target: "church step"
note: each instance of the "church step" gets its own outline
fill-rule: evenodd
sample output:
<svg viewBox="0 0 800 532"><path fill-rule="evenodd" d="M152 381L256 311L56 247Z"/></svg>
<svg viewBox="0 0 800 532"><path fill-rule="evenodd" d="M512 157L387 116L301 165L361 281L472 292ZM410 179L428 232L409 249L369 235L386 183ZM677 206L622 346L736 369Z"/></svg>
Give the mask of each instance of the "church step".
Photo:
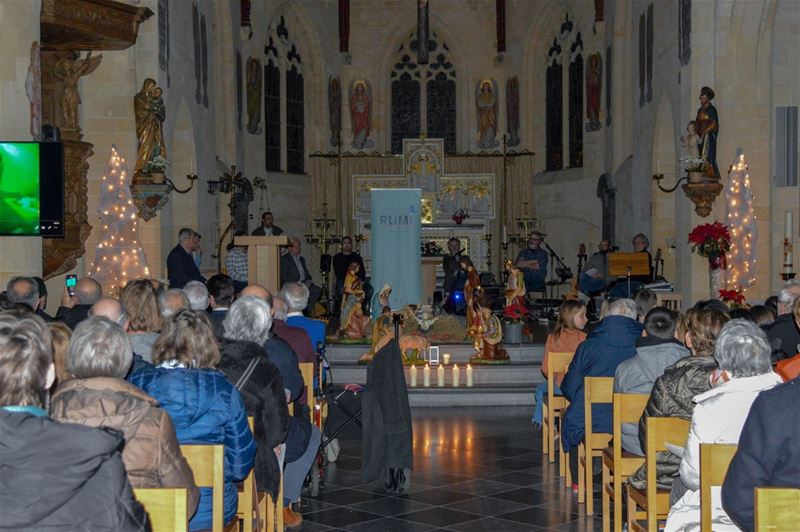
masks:
<svg viewBox="0 0 800 532"><path fill-rule="evenodd" d="M329 344L326 353L328 360L333 364L340 362L355 362L365 353L369 351L370 346L366 344ZM541 363L544 353L544 344L502 345L512 362L534 362ZM445 353L450 353L450 363L466 364L470 357L475 354L475 348L470 344L440 344L439 349L440 361Z"/></svg>
<svg viewBox="0 0 800 532"><path fill-rule="evenodd" d="M475 386L515 386L526 387L532 391L538 383L543 381L540 362L513 362L509 364L497 365L472 365ZM366 385L367 377L367 366L349 362L332 363L333 381L338 384L352 383ZM452 365L447 365L445 369L445 389L452 389ZM458 363L460 371L460 387L466 387L466 364ZM417 389L421 389L423 384L423 366L417 366ZM437 367L431 367L431 382L432 388L437 388ZM410 387L409 367L405 367L406 382L410 390L415 389Z"/></svg>
<svg viewBox="0 0 800 532"><path fill-rule="evenodd" d="M469 388L462 387L456 388L449 387L441 388L408 388L409 403L412 408L429 407L458 407L481 406L531 406L535 403L533 391L536 385L519 386L515 385L502 386L493 385L489 386L477 386Z"/></svg>

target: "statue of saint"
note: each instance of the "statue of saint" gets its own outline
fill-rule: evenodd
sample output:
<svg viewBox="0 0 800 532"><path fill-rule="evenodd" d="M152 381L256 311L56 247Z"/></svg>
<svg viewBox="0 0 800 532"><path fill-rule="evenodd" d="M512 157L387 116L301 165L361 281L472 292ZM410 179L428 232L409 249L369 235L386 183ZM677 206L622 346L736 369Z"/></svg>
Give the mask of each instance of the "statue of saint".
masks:
<svg viewBox="0 0 800 532"><path fill-rule="evenodd" d="M699 150L700 157L708 163L707 175L712 178L719 179L720 175L716 157L717 139L719 131L719 121L717 111L715 107L711 102L715 96L715 92L710 88L706 86L701 88L699 99L701 106L698 110L695 121L697 135L700 137Z"/></svg>
<svg viewBox="0 0 800 532"><path fill-rule="evenodd" d="M478 148L487 149L497 147L499 143L496 138L497 126L497 110L498 108L496 83L492 80L483 80L479 85L476 97L476 106L478 117L478 130L480 137L478 143Z"/></svg>
<svg viewBox="0 0 800 532"><path fill-rule="evenodd" d="M90 74L98 67L102 59L102 54L93 58L91 50L86 58L73 60L63 58L56 63L54 70L55 77L63 81L63 90L60 103L63 120L63 130L78 130L78 107L81 101L78 89L78 84L80 77Z"/></svg>
<svg viewBox="0 0 800 532"><path fill-rule="evenodd" d="M362 309L365 293L363 286L363 282L358 275L360 267L359 262L352 262L349 266L345 278L343 288L342 304L339 329L340 337L355 338L363 338L370 320L369 316L365 316Z"/></svg>
<svg viewBox="0 0 800 532"><path fill-rule="evenodd" d="M517 268L511 260L506 260L505 265L508 276L505 291L505 305L508 306L517 303L524 306L526 293L524 279L524 275L521 270Z"/></svg>
<svg viewBox="0 0 800 532"><path fill-rule="evenodd" d="M374 141L369 138L371 131L371 89L367 81L363 80L355 80L351 86L349 99L351 123L353 139L351 144L353 148L358 149L370 148L374 145Z"/></svg>
<svg viewBox="0 0 800 532"><path fill-rule="evenodd" d="M595 131L599 130L601 126L600 119L600 104L602 88L602 59L600 53L596 53L588 55L588 67L586 73L586 88L587 100L586 109L588 121L586 128L587 131Z"/></svg>
<svg viewBox="0 0 800 532"><path fill-rule="evenodd" d="M134 173L134 179L147 174L149 165L157 156L166 159L167 155L163 134L163 123L165 119L165 109L161 95L161 90L152 78L146 78L139 93L134 96L134 110L138 143L137 158Z"/></svg>

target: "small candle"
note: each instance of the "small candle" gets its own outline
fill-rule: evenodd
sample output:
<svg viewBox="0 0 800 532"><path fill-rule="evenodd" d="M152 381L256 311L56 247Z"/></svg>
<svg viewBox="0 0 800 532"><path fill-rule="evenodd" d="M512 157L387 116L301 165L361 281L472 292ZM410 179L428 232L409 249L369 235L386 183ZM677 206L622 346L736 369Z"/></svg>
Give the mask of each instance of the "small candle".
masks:
<svg viewBox="0 0 800 532"><path fill-rule="evenodd" d="M412 365L409 370L410 384L411 387L416 387L417 385L417 369L415 365Z"/></svg>
<svg viewBox="0 0 800 532"><path fill-rule="evenodd" d="M430 381L431 373L430 368L428 364L426 364L424 369L423 372L423 386L426 387L430 387Z"/></svg>
<svg viewBox="0 0 800 532"><path fill-rule="evenodd" d="M502 242L505 243L507 242L507 228L505 224L504 224L502 228Z"/></svg>
<svg viewBox="0 0 800 532"><path fill-rule="evenodd" d="M792 238L793 220L793 211L787 210L785 213L785 237L791 242Z"/></svg>
<svg viewBox="0 0 800 532"><path fill-rule="evenodd" d="M444 386L445 374L444 366L443 365L439 365L437 369L437 383L438 387L442 387Z"/></svg>
<svg viewBox="0 0 800 532"><path fill-rule="evenodd" d="M443 356L443 362L446 366L447 365L450 363L450 354L448 353L444 353Z"/></svg>
<svg viewBox="0 0 800 532"><path fill-rule="evenodd" d="M473 387L474 383L473 368L468 363L466 371L466 386L469 387Z"/></svg>
<svg viewBox="0 0 800 532"><path fill-rule="evenodd" d="M452 386L454 387L458 387L459 385L460 375L460 371L456 363L453 367L452 370Z"/></svg>

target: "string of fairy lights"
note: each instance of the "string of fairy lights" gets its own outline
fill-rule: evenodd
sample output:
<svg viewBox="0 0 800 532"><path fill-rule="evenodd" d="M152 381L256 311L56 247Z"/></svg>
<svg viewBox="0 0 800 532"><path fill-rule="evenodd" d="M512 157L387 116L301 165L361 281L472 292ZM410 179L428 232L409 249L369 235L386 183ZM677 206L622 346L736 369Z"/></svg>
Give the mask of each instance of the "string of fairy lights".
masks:
<svg viewBox="0 0 800 532"><path fill-rule="evenodd" d="M750 185L749 169L745 161L744 154L740 153L731 168L729 175L729 183L725 192L727 207L727 224L730 230L731 238L731 246L729 251L726 255L728 274L727 284L730 289L740 289L745 290L755 283L756 265L756 242L758 234L753 206L753 196Z"/></svg>
<svg viewBox="0 0 800 532"><path fill-rule="evenodd" d="M117 150L116 146L112 145L111 154L101 181L99 208L101 230L94 261L90 269L90 275L114 295L131 279L146 278L150 275L143 250L137 238L138 233L137 212L129 187L128 172L124 159Z"/></svg>

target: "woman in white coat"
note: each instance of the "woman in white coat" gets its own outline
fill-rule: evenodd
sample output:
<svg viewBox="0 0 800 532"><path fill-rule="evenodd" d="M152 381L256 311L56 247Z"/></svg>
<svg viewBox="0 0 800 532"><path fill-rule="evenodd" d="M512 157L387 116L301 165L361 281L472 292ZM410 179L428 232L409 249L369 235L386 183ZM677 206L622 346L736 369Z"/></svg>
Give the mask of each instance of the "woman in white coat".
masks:
<svg viewBox="0 0 800 532"><path fill-rule="evenodd" d="M729 321L722 329L715 344L715 356L721 372L716 386L694 398L697 405L692 415L691 426L680 467L680 479L689 491L671 508L666 525L665 532L700 530L700 443L727 444L737 444L752 403L760 392L769 389L782 382L781 378L773 372L770 360L771 347L764 332L753 323L740 319ZM721 506L720 487L712 488L712 518L714 531L738 530Z"/></svg>

